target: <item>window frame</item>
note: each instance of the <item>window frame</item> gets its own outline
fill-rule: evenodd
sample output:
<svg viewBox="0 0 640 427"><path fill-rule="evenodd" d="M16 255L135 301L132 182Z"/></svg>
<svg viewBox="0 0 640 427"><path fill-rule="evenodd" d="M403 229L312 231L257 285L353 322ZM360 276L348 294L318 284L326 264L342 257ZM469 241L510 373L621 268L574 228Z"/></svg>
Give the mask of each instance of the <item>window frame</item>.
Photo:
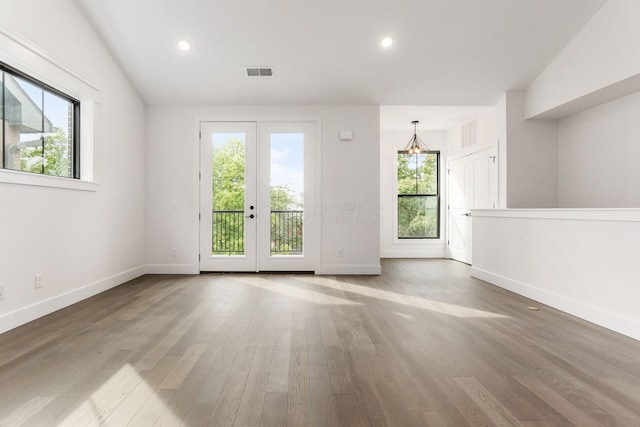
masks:
<svg viewBox="0 0 640 427"><path fill-rule="evenodd" d="M406 150L397 150L395 157L395 188L394 190L396 195L395 200L396 207L395 232L395 237L398 241L427 240L441 240L441 181L440 176L441 154L440 150L431 150L420 154L436 154L436 168L435 172L436 180L436 193L414 194L398 194L398 187L399 183L398 178L398 155L402 154L409 155ZM437 223L435 236L415 237L401 237L399 232L400 210L399 202L400 198L410 198L413 197L436 197L436 201L437 205L435 210L437 215Z"/></svg>
<svg viewBox="0 0 640 427"><path fill-rule="evenodd" d="M72 142L72 157L70 161L73 166L71 176L60 176L34 172L11 169L6 168L6 148L5 143L6 133L6 129L2 128L2 137L0 141L2 145L2 158L0 164L0 170L4 171L8 171L28 174L32 176L42 176L65 180L74 180L79 181L81 178L81 128L80 124L81 108L81 102L77 99L54 87L37 79L22 71L0 60L0 74L2 72L0 104L2 108L2 126L4 126L6 110L5 77L7 73L30 83L36 86L41 90L46 91L67 101L73 105L73 113ZM45 114L43 110L43 121Z"/></svg>

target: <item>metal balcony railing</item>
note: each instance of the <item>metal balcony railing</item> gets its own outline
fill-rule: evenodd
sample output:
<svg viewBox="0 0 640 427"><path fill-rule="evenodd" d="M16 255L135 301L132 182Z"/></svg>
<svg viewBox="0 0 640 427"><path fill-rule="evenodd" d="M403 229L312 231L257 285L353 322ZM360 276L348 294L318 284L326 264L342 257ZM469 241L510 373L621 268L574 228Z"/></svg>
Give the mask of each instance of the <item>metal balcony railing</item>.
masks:
<svg viewBox="0 0 640 427"><path fill-rule="evenodd" d="M303 255L303 210L279 210L277 211L271 211L271 236L270 249L271 255Z"/></svg>
<svg viewBox="0 0 640 427"><path fill-rule="evenodd" d="M212 255L244 255L244 211L228 210L212 210Z"/></svg>
<svg viewBox="0 0 640 427"><path fill-rule="evenodd" d="M303 255L303 210L277 210L271 211L270 226L270 255ZM212 210L212 255L243 255L245 251L244 232L244 211L230 210Z"/></svg>

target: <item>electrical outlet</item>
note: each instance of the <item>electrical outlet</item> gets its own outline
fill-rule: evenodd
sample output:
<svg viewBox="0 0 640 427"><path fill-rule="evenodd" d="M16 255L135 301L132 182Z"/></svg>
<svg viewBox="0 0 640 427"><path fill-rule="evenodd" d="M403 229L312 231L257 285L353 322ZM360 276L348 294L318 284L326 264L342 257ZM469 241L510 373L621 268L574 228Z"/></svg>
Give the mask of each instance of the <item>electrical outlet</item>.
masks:
<svg viewBox="0 0 640 427"><path fill-rule="evenodd" d="M38 289L43 287L43 273L40 273L35 275L35 288Z"/></svg>
<svg viewBox="0 0 640 427"><path fill-rule="evenodd" d="M341 248L339 248L337 252L337 256L339 257L343 257L343 249Z"/></svg>
<svg viewBox="0 0 640 427"><path fill-rule="evenodd" d="M4 300L4 285L0 285L0 301L3 300Z"/></svg>
<svg viewBox="0 0 640 427"><path fill-rule="evenodd" d="M177 257L177 250L176 248L172 248L171 252L171 256L173 257Z"/></svg>

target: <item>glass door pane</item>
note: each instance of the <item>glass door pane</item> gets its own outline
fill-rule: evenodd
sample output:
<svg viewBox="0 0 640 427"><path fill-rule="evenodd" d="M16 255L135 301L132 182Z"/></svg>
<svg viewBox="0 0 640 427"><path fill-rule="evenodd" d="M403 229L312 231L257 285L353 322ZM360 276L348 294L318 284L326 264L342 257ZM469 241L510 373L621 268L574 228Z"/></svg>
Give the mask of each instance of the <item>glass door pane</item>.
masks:
<svg viewBox="0 0 640 427"><path fill-rule="evenodd" d="M295 255L303 255L303 239L304 229L303 225L304 203L304 133L270 133L270 256Z"/></svg>
<svg viewBox="0 0 640 427"><path fill-rule="evenodd" d="M246 133L212 133L212 154L211 158L212 164L212 236L211 255L217 255L236 256L245 254L244 219L245 193L245 169Z"/></svg>

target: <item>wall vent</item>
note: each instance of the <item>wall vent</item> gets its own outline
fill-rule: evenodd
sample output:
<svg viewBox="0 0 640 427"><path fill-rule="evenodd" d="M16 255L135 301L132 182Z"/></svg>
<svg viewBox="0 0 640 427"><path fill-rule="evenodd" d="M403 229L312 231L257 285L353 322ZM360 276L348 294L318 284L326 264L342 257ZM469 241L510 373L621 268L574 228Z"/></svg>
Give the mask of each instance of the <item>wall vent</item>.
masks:
<svg viewBox="0 0 640 427"><path fill-rule="evenodd" d="M474 120L462 126L461 131L461 147L463 148L471 146L477 144L477 128L478 120L474 118Z"/></svg>
<svg viewBox="0 0 640 427"><path fill-rule="evenodd" d="M269 77L273 76L273 68L271 67L246 67L246 76L249 77Z"/></svg>

